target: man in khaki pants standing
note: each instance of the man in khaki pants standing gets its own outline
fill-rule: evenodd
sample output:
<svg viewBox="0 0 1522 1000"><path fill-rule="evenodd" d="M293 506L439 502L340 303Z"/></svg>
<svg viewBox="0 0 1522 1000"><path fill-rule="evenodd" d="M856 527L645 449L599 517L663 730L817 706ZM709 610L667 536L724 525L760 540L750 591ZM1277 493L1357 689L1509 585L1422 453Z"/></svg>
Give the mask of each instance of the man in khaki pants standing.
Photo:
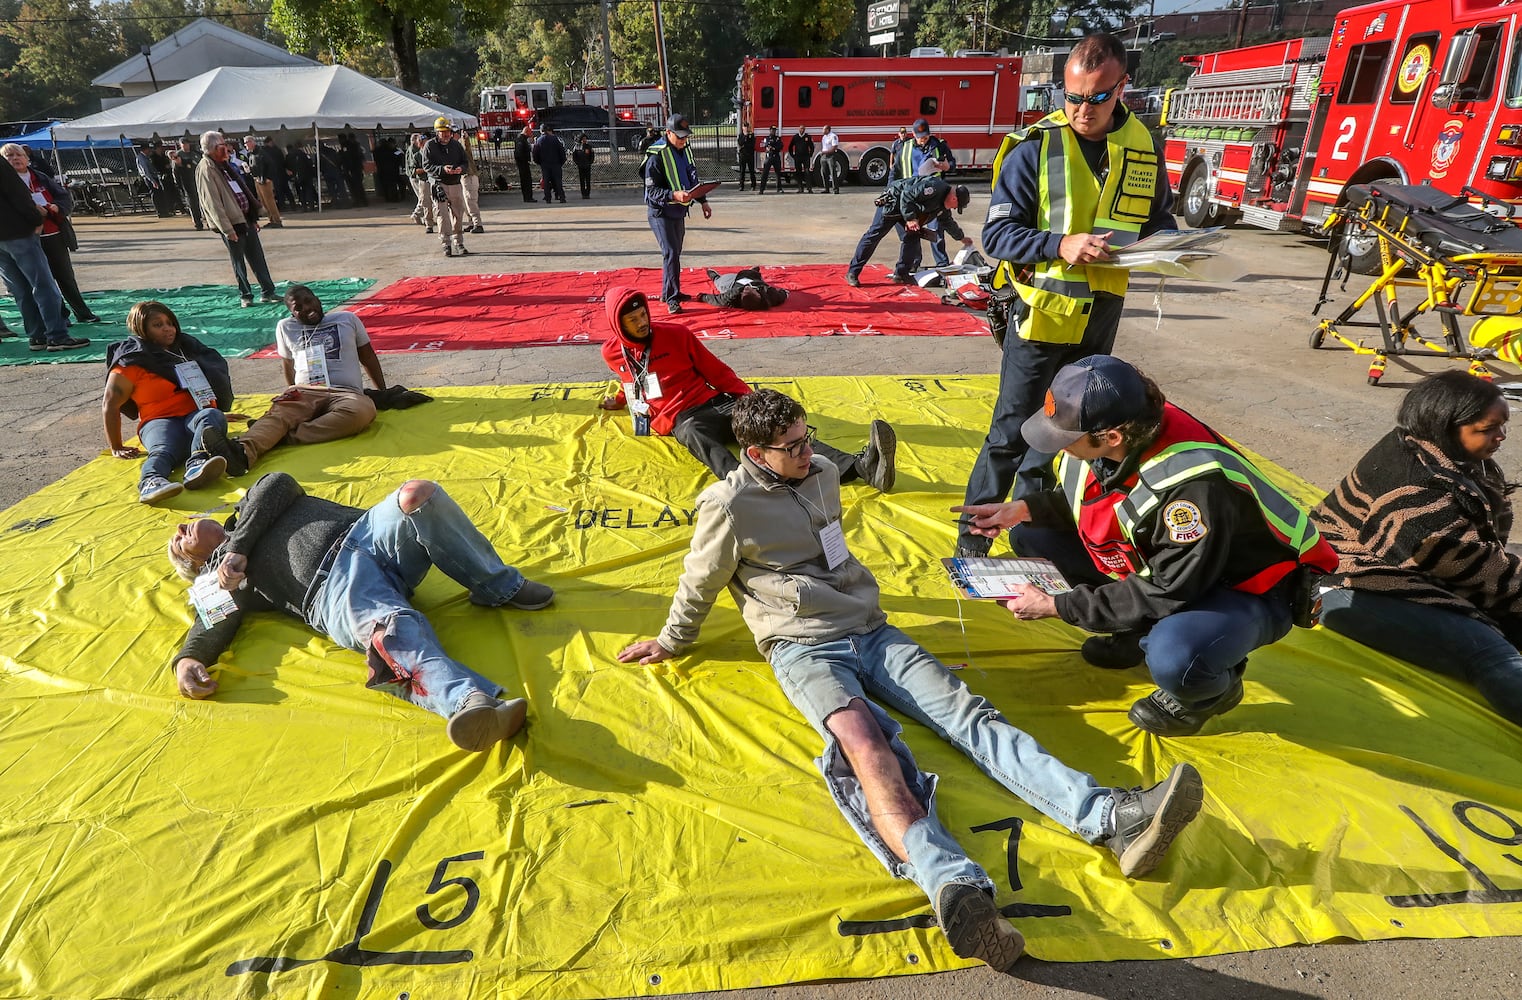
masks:
<svg viewBox="0 0 1522 1000"><path fill-rule="evenodd" d="M268 220L267 227L280 229L283 225L274 191L273 176L271 172L273 168L254 135L244 136L244 154L243 159L249 173L254 179L257 196Z"/></svg>

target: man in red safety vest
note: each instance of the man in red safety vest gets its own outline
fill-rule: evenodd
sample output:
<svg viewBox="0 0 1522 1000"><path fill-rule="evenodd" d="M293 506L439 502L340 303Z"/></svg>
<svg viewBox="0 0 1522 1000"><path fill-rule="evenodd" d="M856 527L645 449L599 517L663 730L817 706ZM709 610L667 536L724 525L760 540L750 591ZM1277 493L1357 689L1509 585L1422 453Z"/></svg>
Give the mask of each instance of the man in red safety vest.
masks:
<svg viewBox="0 0 1522 1000"><path fill-rule="evenodd" d="M1248 459L1203 423L1166 401L1156 383L1113 355L1095 355L1058 371L1041 410L1023 422L1021 433L1034 449L1058 453L1059 488L1009 503L960 506L975 533L991 538L1007 528L1020 555L1051 558L1075 587L1054 597L1033 587L1004 603L1019 619L1057 618L1096 634L1084 642L1081 655L1095 667L1128 668L1146 662L1158 690L1134 703L1128 716L1139 728L1158 735L1189 736L1242 701L1247 654L1288 634L1303 567L1329 573L1338 558L1311 523L1305 509L1267 479Z"/></svg>

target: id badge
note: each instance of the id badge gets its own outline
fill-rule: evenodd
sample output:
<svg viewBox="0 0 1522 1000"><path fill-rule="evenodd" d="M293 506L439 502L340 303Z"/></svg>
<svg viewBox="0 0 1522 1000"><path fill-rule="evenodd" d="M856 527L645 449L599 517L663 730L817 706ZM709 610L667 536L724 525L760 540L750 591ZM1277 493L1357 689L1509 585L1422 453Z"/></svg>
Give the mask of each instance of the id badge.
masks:
<svg viewBox="0 0 1522 1000"><path fill-rule="evenodd" d="M322 347L313 346L297 350L295 361L296 381L300 384L312 386L325 387L329 385L326 354Z"/></svg>
<svg viewBox="0 0 1522 1000"><path fill-rule="evenodd" d="M837 520L830 523L820 530L819 535L828 568L833 570L850 558L850 552L844 540L841 522Z"/></svg>
<svg viewBox="0 0 1522 1000"><path fill-rule="evenodd" d="M189 588L189 599L204 627L209 628L226 619L238 609L231 593L221 588L218 582L216 570L208 569L199 575Z"/></svg>
<svg viewBox="0 0 1522 1000"><path fill-rule="evenodd" d="M658 374L653 372L648 372L643 377L642 381L644 390L643 395L645 399L658 399L662 398L662 392L659 379Z"/></svg>
<svg viewBox="0 0 1522 1000"><path fill-rule="evenodd" d="M182 387L191 394L198 408L214 407L216 403L216 396L200 366L194 362L182 362L175 365L175 371Z"/></svg>
<svg viewBox="0 0 1522 1000"><path fill-rule="evenodd" d="M648 402L636 397L630 397L628 403L635 436L650 436L651 432L650 419L650 408Z"/></svg>

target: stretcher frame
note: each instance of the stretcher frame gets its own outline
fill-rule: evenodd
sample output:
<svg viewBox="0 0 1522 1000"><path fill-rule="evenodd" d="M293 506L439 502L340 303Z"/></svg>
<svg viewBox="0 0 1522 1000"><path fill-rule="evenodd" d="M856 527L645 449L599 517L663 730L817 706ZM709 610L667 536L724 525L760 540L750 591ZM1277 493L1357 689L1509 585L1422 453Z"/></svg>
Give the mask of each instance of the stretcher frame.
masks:
<svg viewBox="0 0 1522 1000"><path fill-rule="evenodd" d="M1390 218L1401 208L1372 187L1369 198L1356 208L1349 202L1334 207L1323 227L1338 249L1333 251L1313 315L1329 300L1327 290L1340 262L1344 290L1351 270L1345 235L1357 229L1377 237L1382 269L1369 286L1334 318L1322 320L1308 338L1311 349L1320 349L1329 337L1357 354L1371 357L1367 378L1369 385L1378 385L1391 355L1434 356L1467 361L1470 374L1490 380L1495 375L1486 363L1496 355L1490 349L1476 349L1459 324L1459 317L1522 316L1522 252L1481 251L1446 255L1428 244L1415 221L1420 212L1407 211L1397 219ZM1414 325L1421 316L1434 313L1441 325L1441 340L1421 334ZM1374 347L1343 332L1343 328L1379 330L1381 343ZM1402 289L1421 297L1413 307L1402 308ZM1372 303L1376 317L1372 320L1354 318Z"/></svg>

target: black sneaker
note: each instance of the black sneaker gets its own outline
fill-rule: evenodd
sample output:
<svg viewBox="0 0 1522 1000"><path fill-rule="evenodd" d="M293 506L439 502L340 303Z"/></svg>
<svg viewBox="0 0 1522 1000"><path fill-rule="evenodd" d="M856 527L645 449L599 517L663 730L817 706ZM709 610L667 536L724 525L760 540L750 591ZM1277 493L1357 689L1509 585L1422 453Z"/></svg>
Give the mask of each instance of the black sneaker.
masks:
<svg viewBox="0 0 1522 1000"><path fill-rule="evenodd" d="M908 285L914 283L914 279L910 276L895 273L890 280L894 283L901 285Z"/></svg>
<svg viewBox="0 0 1522 1000"><path fill-rule="evenodd" d="M47 345L46 341L30 340L28 346L30 351L37 352L47 351Z"/></svg>
<svg viewBox="0 0 1522 1000"><path fill-rule="evenodd" d="M954 552L954 558L988 558L992 546L985 547L969 542L959 542Z"/></svg>
<svg viewBox="0 0 1522 1000"><path fill-rule="evenodd" d="M1135 631L1124 631L1106 635L1095 635L1086 639L1081 646L1081 656L1092 666L1104 669L1128 669L1140 665L1144 660L1144 654L1139 644L1143 634Z"/></svg>
<svg viewBox="0 0 1522 1000"><path fill-rule="evenodd" d="M1140 729L1159 736L1187 736L1196 734L1210 718L1228 712L1240 703L1244 693L1240 672L1246 661L1237 668L1238 674L1231 687L1210 706L1186 707L1172 696L1159 689L1134 703L1128 714L1130 721Z"/></svg>
<svg viewBox="0 0 1522 1000"><path fill-rule="evenodd" d="M991 893L976 886L949 882L939 890L935 902L936 915L948 942L959 957L978 959L999 972L1008 971L1022 955L1024 946L1023 936L1000 913Z"/></svg>
<svg viewBox="0 0 1522 1000"><path fill-rule="evenodd" d="M672 300L667 303L667 313L673 315L683 313L683 305L678 301Z"/></svg>
<svg viewBox="0 0 1522 1000"><path fill-rule="evenodd" d="M246 452L240 441L229 439L221 428L209 427L203 432L202 443L208 453L222 458L225 462L227 475L231 477L241 476L247 473L249 467Z"/></svg>
<svg viewBox="0 0 1522 1000"><path fill-rule="evenodd" d="M525 579L517 592L506 602L506 606L521 610L539 610L549 606L554 600L554 591L549 586Z"/></svg>
<svg viewBox="0 0 1522 1000"><path fill-rule="evenodd" d="M476 224L468 230L473 234L484 234L485 231L483 226L479 224Z"/></svg>
<svg viewBox="0 0 1522 1000"><path fill-rule="evenodd" d="M855 459L854 467L864 482L880 492L886 493L892 489L896 476L896 433L886 421L873 420L869 426L869 443Z"/></svg>
<svg viewBox="0 0 1522 1000"><path fill-rule="evenodd" d="M468 256L469 252L462 242L455 245L454 250L455 254L459 256Z"/></svg>
<svg viewBox="0 0 1522 1000"><path fill-rule="evenodd" d="M66 337L59 340L47 342L45 349L49 352L59 352L71 350L87 346L92 342L87 338Z"/></svg>
<svg viewBox="0 0 1522 1000"><path fill-rule="evenodd" d="M860 287L860 281L859 276L855 273L848 271L845 277L845 281L849 286L856 287Z"/></svg>
<svg viewBox="0 0 1522 1000"><path fill-rule="evenodd" d="M1160 864L1174 839L1197 816L1203 801L1203 785L1200 775L1192 765L1184 763L1175 766L1165 780L1145 790L1138 788L1125 792L1116 803L1111 816L1112 833L1103 843L1117 856L1122 874L1128 878L1139 877L1150 873Z"/></svg>
<svg viewBox="0 0 1522 1000"><path fill-rule="evenodd" d="M277 304L283 301L281 297L273 292L266 292L260 297L260 302L264 304Z"/></svg>
<svg viewBox="0 0 1522 1000"><path fill-rule="evenodd" d="M452 247L446 244L443 248L444 256L449 257L454 257L454 252Z"/></svg>

